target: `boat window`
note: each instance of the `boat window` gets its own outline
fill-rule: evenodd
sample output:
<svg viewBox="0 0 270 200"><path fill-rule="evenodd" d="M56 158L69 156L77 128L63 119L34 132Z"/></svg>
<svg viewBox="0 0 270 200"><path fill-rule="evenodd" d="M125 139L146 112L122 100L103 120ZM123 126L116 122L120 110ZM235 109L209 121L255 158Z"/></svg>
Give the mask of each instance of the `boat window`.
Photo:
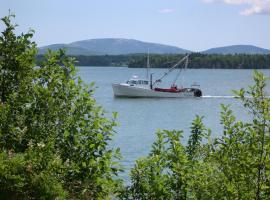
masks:
<svg viewBox="0 0 270 200"><path fill-rule="evenodd" d="M133 80L129 82L132 84L137 84L137 81Z"/></svg>
<svg viewBox="0 0 270 200"><path fill-rule="evenodd" d="M144 84L147 85L148 85L148 81L144 81Z"/></svg>

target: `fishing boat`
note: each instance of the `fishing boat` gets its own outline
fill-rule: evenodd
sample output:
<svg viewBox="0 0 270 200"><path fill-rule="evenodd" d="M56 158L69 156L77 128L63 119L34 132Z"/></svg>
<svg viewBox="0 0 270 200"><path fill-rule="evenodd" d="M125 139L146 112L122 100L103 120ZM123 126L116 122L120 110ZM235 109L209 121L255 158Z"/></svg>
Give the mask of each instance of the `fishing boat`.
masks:
<svg viewBox="0 0 270 200"><path fill-rule="evenodd" d="M195 97L202 97L202 92L199 87L199 85L194 85L188 88L184 87L177 87L176 82L183 70L187 70L189 55L187 55L180 60L165 72L159 79L153 80L153 74L151 73L149 74L149 70L150 66L149 61L149 53L148 53L146 78L142 79L137 76L134 76L124 83L112 84L113 91L115 97L147 97L152 98L156 97L161 98L172 98ZM171 87L167 88L158 87L159 83L161 83L164 78L173 71L179 66L184 63L183 67L179 68L179 71L176 76L171 85Z"/></svg>

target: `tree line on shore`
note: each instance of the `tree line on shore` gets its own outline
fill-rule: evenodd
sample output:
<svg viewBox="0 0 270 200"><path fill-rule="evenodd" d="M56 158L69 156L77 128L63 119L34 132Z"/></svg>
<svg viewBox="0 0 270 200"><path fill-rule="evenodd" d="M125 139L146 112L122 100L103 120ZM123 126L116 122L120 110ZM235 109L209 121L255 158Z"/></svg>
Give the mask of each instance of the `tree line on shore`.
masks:
<svg viewBox="0 0 270 200"><path fill-rule="evenodd" d="M11 23L12 15L2 18L5 28L0 36L0 199L91 199L127 199L146 200L150 199L171 200L184 200L195 199L199 200L218 199L247 199L266 200L270 198L270 100L266 93L266 85L268 78L258 71L254 72L254 86L234 92L237 97L251 116L251 121L245 122L237 120L229 106L221 104L221 123L223 128L215 139L211 134L211 130L207 129L203 123L203 117L197 116L191 124L187 145L182 142L183 134L182 130L164 130L156 132L156 140L152 145L148 155L137 160L130 172L130 185L125 185L119 173L122 169L120 164L121 158L120 150L109 145L110 141L115 133L114 129L117 124L117 113L113 113L111 118L106 117L105 112L102 107L98 106L93 96L93 84L87 85L76 75L75 58L67 57L62 49L56 52L49 51L37 68L36 63L37 48L35 43L31 41L33 31L17 36L15 32L15 26Z"/></svg>
<svg viewBox="0 0 270 200"><path fill-rule="evenodd" d="M191 53L188 68L193 68L197 69L199 68L222 69L270 69L270 54L263 54L265 55L257 54L253 55L247 54L223 55L215 54L211 54ZM126 66L132 68L142 68L146 67L147 63L147 54L130 54L128 55L104 55L82 56L71 56L76 58L76 65L79 66ZM150 59L150 63L152 68L168 68L185 56L186 55L170 54L149 54ZM44 58L44 55L37 55L37 61L38 65Z"/></svg>

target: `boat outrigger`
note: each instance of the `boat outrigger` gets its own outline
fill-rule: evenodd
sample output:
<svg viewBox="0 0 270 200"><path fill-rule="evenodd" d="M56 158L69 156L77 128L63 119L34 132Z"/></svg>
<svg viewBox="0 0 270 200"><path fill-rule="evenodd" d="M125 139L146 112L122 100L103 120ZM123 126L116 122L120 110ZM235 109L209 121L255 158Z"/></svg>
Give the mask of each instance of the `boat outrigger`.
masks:
<svg viewBox="0 0 270 200"><path fill-rule="evenodd" d="M170 98L193 97L201 97L203 92L199 89L198 85L187 88L182 87L178 88L176 84L177 79L180 75L183 68L181 68L173 82L170 88L161 88L156 86L160 83L164 77L165 77L176 68L185 61L184 70L187 68L189 55L186 56L179 61L174 65L160 78L154 81L153 80L153 74L151 74L149 79L149 55L148 53L147 68L147 72L146 79L141 79L137 77L139 76L134 76L125 83L116 84L112 84L113 91L115 97L161 97Z"/></svg>

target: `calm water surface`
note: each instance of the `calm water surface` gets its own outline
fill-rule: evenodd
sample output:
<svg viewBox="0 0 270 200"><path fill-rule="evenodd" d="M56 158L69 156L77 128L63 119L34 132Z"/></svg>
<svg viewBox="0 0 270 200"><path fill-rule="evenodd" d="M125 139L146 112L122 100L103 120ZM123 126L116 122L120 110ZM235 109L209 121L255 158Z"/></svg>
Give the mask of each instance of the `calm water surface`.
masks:
<svg viewBox="0 0 270 200"><path fill-rule="evenodd" d="M159 129L165 129L170 130L175 129L184 131L184 135L183 142L189 137L189 128L196 114L201 116L205 116L204 121L205 125L212 130L213 137L221 135L222 131L220 123L220 104L230 104L239 120L248 120L249 117L242 107L238 100L231 98L233 89L247 88L247 86L253 84L252 75L252 70L191 69L186 71L184 78L179 80L178 85L183 85L188 87L195 82L199 84L203 92L203 98L165 99L161 99L155 98L151 99L143 98L114 98L111 84L114 83L124 82L133 75L137 75L140 77L145 77L145 69L138 69L107 67L79 67L79 74L86 83L94 82L97 88L94 95L98 103L103 106L105 110L109 112L116 111L119 115L118 119L119 125L116 129L117 133L114 137L113 145L120 147L123 158L122 163L127 170L134 164L134 160L149 153L151 145L155 139L155 132ZM163 69L152 69L151 71L157 79L166 71ZM174 79L174 75L167 78L161 86L168 86L170 81ZM261 70L266 75L270 78L270 70ZM266 90L270 91L269 86Z"/></svg>

